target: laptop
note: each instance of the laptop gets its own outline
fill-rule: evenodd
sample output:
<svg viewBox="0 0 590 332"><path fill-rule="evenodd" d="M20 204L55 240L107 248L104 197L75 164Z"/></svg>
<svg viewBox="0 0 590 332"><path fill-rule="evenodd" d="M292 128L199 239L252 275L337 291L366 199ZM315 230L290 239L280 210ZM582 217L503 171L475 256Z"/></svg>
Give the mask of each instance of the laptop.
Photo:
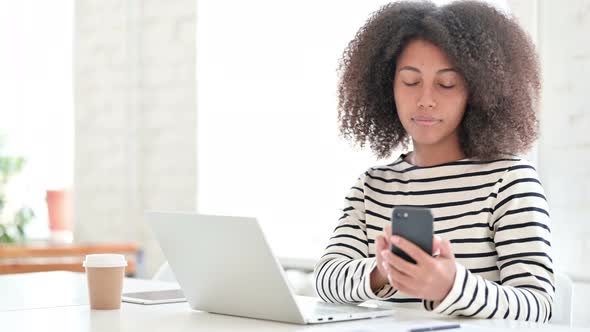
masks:
<svg viewBox="0 0 590 332"><path fill-rule="evenodd" d="M319 298L294 295L281 266L272 252L258 223L255 218L205 215L192 213L170 212L147 212L146 217L182 290L192 309L213 313L300 324L310 324L381 317L393 314L393 309L343 304L335 304L325 303Z"/></svg>

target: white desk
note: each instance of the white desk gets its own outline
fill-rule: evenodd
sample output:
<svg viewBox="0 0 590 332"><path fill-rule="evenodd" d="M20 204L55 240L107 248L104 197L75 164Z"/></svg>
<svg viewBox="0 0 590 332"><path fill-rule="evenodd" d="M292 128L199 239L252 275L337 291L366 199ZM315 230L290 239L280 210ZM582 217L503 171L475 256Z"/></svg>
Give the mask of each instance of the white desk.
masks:
<svg viewBox="0 0 590 332"><path fill-rule="evenodd" d="M392 317L308 326L303 326L213 314L191 310L187 303L181 303L150 306L124 303L120 310L106 311L89 310L85 278L83 274L68 272L43 272L39 273L0 276L0 325L3 331L146 331L302 331L403 331L413 322L438 320L460 322L463 327L456 332L477 331L500 331L538 327L543 330L558 331L584 331L555 325L540 325L532 323L496 320L455 319L414 310L398 309ZM124 284L124 291L154 290L174 288L175 284L127 278Z"/></svg>

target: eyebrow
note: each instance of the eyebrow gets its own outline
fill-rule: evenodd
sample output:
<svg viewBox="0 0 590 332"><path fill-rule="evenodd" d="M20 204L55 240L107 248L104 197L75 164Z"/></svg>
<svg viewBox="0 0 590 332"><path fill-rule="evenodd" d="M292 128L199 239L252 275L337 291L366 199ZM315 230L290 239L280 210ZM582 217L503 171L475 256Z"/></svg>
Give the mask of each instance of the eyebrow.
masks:
<svg viewBox="0 0 590 332"><path fill-rule="evenodd" d="M421 72L418 68L410 66L405 66L401 68L400 68L398 72L403 71L401 70L406 70L415 71L413 72L421 73ZM444 73L447 72L457 72L457 70L453 68L443 68L445 69L438 70L437 73L438 74Z"/></svg>

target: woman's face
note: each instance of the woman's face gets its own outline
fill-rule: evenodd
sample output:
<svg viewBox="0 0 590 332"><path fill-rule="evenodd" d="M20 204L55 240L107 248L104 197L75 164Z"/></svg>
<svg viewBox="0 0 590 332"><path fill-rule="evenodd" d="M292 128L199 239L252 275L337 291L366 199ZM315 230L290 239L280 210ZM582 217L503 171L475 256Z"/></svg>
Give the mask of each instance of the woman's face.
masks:
<svg viewBox="0 0 590 332"><path fill-rule="evenodd" d="M450 142L457 144L459 127L466 107L468 92L463 78L451 65L445 53L439 48L430 42L422 40L413 40L404 48L397 60L394 83L394 97L398 115L404 128L413 140L414 144L429 145L438 145Z"/></svg>

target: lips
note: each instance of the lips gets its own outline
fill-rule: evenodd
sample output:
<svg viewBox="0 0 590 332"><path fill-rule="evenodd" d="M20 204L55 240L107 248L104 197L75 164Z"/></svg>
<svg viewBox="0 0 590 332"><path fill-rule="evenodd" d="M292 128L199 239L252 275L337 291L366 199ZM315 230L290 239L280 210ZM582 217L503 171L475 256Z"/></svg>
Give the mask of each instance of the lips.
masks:
<svg viewBox="0 0 590 332"><path fill-rule="evenodd" d="M424 126L431 126L436 124L442 121L442 120L433 117L425 116L414 116L416 117L412 117L412 121L419 125Z"/></svg>

